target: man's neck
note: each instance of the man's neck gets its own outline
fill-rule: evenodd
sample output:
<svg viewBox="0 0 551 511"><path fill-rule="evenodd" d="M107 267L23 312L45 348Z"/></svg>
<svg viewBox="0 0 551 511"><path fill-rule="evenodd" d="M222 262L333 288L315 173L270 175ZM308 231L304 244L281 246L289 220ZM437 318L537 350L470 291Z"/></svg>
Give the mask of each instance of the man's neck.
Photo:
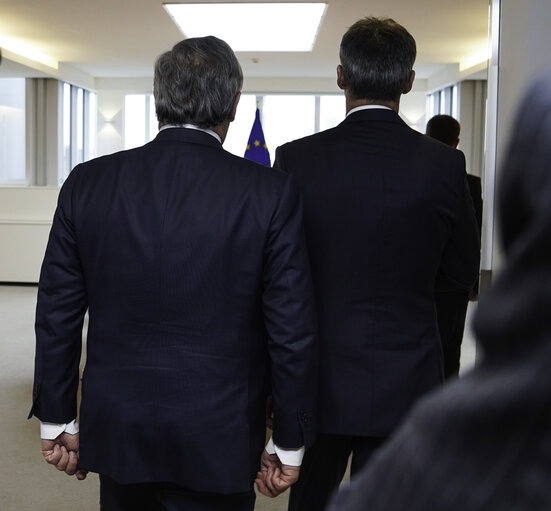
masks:
<svg viewBox="0 0 551 511"><path fill-rule="evenodd" d="M346 100L346 111L347 113L353 109L360 106L371 105L378 105L390 108L391 109L398 113L399 107L399 101L387 100L378 100L360 99L356 99L352 100L347 97Z"/></svg>

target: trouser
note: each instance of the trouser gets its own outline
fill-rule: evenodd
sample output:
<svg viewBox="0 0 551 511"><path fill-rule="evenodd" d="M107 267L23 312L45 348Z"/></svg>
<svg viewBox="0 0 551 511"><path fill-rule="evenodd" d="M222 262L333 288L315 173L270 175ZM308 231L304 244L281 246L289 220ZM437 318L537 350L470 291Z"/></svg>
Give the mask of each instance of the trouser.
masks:
<svg viewBox="0 0 551 511"><path fill-rule="evenodd" d="M469 300L467 292L461 291L455 291L453 292L437 292L436 297L436 302L438 325L442 345L443 355L444 374L446 379L454 377L459 374L461 350L461 346L463 337L466 318L466 314Z"/></svg>
<svg viewBox="0 0 551 511"><path fill-rule="evenodd" d="M291 488L288 511L323 511L332 495L337 489L345 474L350 454L352 454L351 473L352 477L365 466L375 450L383 443L386 437L370 437L335 435L318 433L315 444L306 451L301 468L298 481Z"/></svg>
<svg viewBox="0 0 551 511"><path fill-rule="evenodd" d="M210 493L196 492L174 484L157 483L121 484L106 476L100 474L100 511L254 511L255 495L252 487L250 492L226 495Z"/></svg>

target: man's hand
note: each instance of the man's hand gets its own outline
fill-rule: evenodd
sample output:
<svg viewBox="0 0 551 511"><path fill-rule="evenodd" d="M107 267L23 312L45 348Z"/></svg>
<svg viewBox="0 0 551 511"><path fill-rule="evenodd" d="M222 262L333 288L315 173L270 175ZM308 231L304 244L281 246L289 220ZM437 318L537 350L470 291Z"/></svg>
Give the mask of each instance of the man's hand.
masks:
<svg viewBox="0 0 551 511"><path fill-rule="evenodd" d="M63 471L69 475L75 475L77 479L82 480L86 478L87 472L82 470L78 469L79 434L63 433L53 440L42 439L41 442L42 453L46 462L55 466L58 470Z"/></svg>
<svg viewBox="0 0 551 511"><path fill-rule="evenodd" d="M275 497L283 492L299 479L300 466L283 465L276 454L270 454L264 449L261 458L261 466L256 478L255 482L259 491L264 495L271 497Z"/></svg>

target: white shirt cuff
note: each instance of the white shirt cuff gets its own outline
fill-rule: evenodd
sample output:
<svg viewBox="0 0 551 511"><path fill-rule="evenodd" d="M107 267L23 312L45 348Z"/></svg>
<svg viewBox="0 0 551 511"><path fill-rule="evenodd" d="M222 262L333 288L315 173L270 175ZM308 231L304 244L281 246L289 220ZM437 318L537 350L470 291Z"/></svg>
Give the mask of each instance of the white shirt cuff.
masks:
<svg viewBox="0 0 551 511"><path fill-rule="evenodd" d="M41 422L40 431L41 429L41 439L50 440L54 440L61 434L65 432L69 434L75 434L79 432L79 428L76 419L66 424L61 424L49 423Z"/></svg>
<svg viewBox="0 0 551 511"><path fill-rule="evenodd" d="M273 442L273 438L271 436L265 448L268 454L276 454L282 463L283 464L293 466L299 466L301 465L305 450L304 446L297 449L283 448L278 446Z"/></svg>

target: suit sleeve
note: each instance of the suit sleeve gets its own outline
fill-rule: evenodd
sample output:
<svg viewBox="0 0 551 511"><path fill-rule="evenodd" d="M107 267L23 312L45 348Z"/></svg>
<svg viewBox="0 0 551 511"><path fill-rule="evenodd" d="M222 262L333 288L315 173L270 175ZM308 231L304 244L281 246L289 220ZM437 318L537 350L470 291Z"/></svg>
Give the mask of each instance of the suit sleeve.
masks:
<svg viewBox="0 0 551 511"><path fill-rule="evenodd" d="M466 290L472 289L478 276L480 259L480 232L476 219L474 207L467 180L467 175L465 171L465 160L463 154L457 150L456 154L460 157L459 166L454 169L457 183L456 189L460 191L458 195L453 222L451 236L444 249L440 270L442 279L438 287L442 289L447 286L441 282L446 282L453 287Z"/></svg>
<svg viewBox="0 0 551 511"><path fill-rule="evenodd" d="M468 184L471 197L473 201L473 204L478 227L481 231L482 223L482 218L483 204L482 200L481 179L479 177L467 174Z"/></svg>
<svg viewBox="0 0 551 511"><path fill-rule="evenodd" d="M479 177L467 174L469 189L471 197L473 201L474 209L478 227L479 231L479 242L481 237L483 206L482 197L481 178ZM479 277L477 276L476 282L472 289L474 296L478 296L479 292Z"/></svg>
<svg viewBox="0 0 551 511"><path fill-rule="evenodd" d="M273 214L266 244L264 275L263 309L269 340L274 418L273 438L278 447L293 448L312 445L314 436L315 403L317 383L317 349L315 308L307 253L302 224L302 209L297 185L292 177L286 175L279 202Z"/></svg>
<svg viewBox="0 0 551 511"><path fill-rule="evenodd" d="M41 271L39 284L35 326L36 338L35 367L35 377L33 389L33 402L29 417L34 415L44 422L67 423L77 417L77 392L79 380L79 366L81 353L83 320L87 307L87 300L84 279L78 253L72 211L72 199L76 168L61 189Z"/></svg>

